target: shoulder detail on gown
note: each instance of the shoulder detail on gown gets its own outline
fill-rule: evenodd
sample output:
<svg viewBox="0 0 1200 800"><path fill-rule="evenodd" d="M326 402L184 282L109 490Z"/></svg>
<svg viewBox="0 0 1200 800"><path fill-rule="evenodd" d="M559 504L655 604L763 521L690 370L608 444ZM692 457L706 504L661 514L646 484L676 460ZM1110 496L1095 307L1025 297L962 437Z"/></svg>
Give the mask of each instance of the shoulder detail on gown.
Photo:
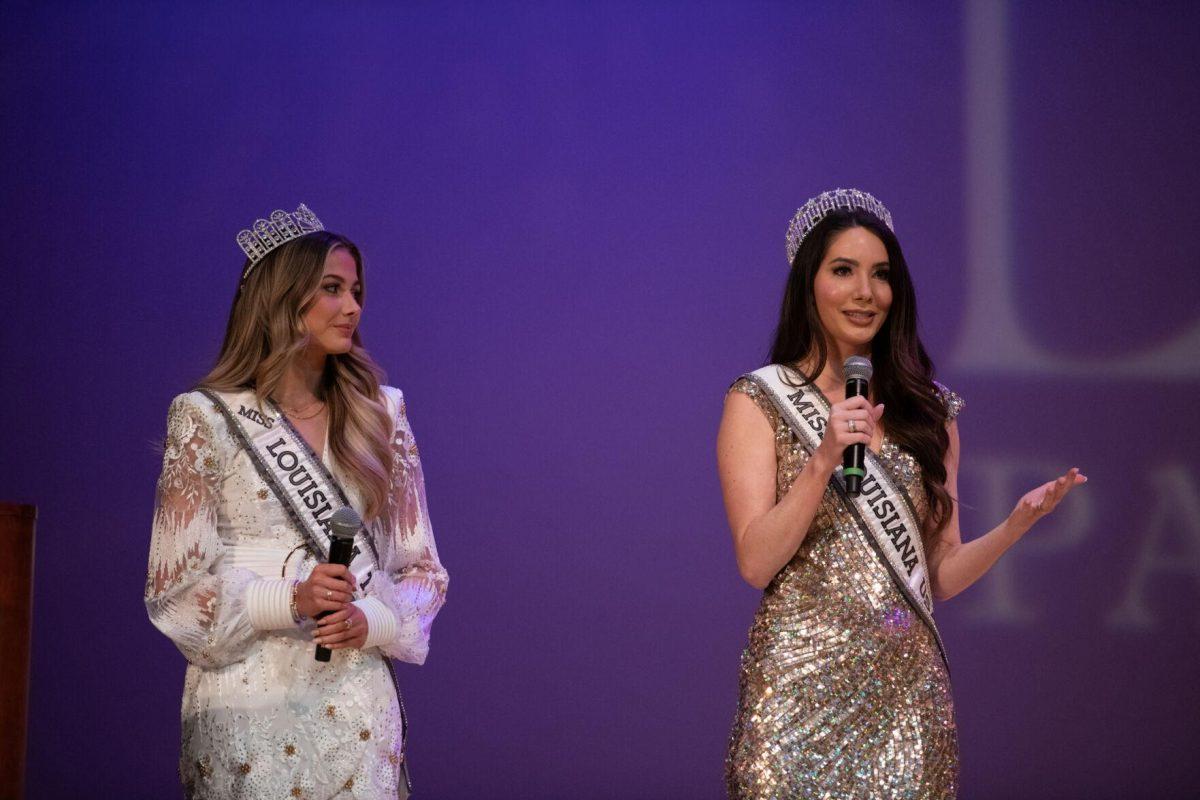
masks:
<svg viewBox="0 0 1200 800"><path fill-rule="evenodd" d="M762 393L761 388L751 379L743 375L733 382L727 391L729 392L736 391L752 396L756 396Z"/></svg>
<svg viewBox="0 0 1200 800"><path fill-rule="evenodd" d="M215 407L212 400L198 389L175 395L170 406L172 410L177 409L192 408L201 413L208 418L213 419L221 416L219 411Z"/></svg>
<svg viewBox="0 0 1200 800"><path fill-rule="evenodd" d="M727 393L738 392L746 395L752 399L766 417L773 427L778 423L778 412L770 398L757 383L749 378L741 376L728 388Z"/></svg>
<svg viewBox="0 0 1200 800"><path fill-rule="evenodd" d="M199 460L197 466L201 471L220 475L223 471L230 455L228 451L229 433L227 424L223 415L216 407L211 399L199 391L194 390L174 396L168 411L168 427L166 443L168 458L183 456L182 452L172 453L173 446L179 448L189 443L194 450L198 445L206 451L205 457Z"/></svg>
<svg viewBox="0 0 1200 800"><path fill-rule="evenodd" d="M939 398L945 406L947 411L947 421L952 420L959 415L965 407L965 401L961 396L938 381L934 381L935 390Z"/></svg>
<svg viewBox="0 0 1200 800"><path fill-rule="evenodd" d="M391 416L395 417L398 410L403 409L404 403L404 397L403 393L399 388L388 385L381 385L380 391L386 405Z"/></svg>

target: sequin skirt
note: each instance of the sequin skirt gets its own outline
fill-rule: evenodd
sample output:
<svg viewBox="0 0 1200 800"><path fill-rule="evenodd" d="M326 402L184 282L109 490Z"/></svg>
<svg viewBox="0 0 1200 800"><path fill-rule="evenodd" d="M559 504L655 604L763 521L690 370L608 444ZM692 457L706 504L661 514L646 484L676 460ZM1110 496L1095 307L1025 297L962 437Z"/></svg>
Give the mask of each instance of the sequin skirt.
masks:
<svg viewBox="0 0 1200 800"><path fill-rule="evenodd" d="M741 664L739 704L725 766L729 796L738 800L779 798L901 798L920 800L957 796L958 750L949 676L931 633L890 583L875 580L855 588L836 577L823 583L800 580L790 565L768 590L756 616ZM891 602L882 605L873 601L890 595Z"/></svg>

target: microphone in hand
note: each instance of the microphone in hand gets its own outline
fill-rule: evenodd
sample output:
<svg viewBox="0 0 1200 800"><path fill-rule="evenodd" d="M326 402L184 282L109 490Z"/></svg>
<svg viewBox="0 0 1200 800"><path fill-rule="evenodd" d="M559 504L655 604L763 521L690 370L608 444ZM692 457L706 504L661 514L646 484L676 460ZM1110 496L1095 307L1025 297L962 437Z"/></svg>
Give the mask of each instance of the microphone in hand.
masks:
<svg viewBox="0 0 1200 800"><path fill-rule="evenodd" d="M354 555L354 538L362 526L362 520L354 509L347 506L336 510L330 518L329 526L331 541L328 563L349 567ZM323 662L330 661L332 650L319 645L315 649L315 660ZM325 617L334 611L324 611L317 615L317 619Z"/></svg>
<svg viewBox="0 0 1200 800"><path fill-rule="evenodd" d="M859 496L863 481L866 476L865 465L865 444L860 442L848 446L843 453L843 474L848 495L853 498ZM851 356L844 361L844 373L846 381L846 399L857 396L867 396L868 386L873 371L870 359L860 356Z"/></svg>

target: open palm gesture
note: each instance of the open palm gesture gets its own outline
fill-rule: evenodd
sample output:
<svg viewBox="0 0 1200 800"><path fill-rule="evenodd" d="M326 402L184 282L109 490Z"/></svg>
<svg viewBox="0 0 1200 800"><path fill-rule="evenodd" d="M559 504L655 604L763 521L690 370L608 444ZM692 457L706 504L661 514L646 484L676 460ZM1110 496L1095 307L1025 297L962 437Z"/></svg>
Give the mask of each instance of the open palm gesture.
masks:
<svg viewBox="0 0 1200 800"><path fill-rule="evenodd" d="M1043 484L1025 494L1018 502L1009 519L1023 530L1028 529L1039 519L1053 511L1071 489L1086 482L1088 478L1074 466L1063 475L1054 480Z"/></svg>

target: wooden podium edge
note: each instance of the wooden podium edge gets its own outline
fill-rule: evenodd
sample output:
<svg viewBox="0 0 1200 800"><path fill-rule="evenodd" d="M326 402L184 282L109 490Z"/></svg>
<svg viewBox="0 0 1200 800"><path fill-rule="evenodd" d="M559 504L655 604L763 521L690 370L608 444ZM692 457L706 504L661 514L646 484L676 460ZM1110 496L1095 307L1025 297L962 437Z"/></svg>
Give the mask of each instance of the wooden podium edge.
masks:
<svg viewBox="0 0 1200 800"><path fill-rule="evenodd" d="M0 670L0 716L4 721L0 737L0 798L24 798L26 761L28 755L29 689L32 655L33 583L37 509L35 505L11 502L0 502L0 530L3 534L0 549L6 559L0 584L0 601L6 616L13 614L11 637L5 662Z"/></svg>
<svg viewBox="0 0 1200 800"><path fill-rule="evenodd" d="M32 504L25 504L5 502L0 502L0 516L13 516L26 519L37 519L37 506Z"/></svg>

